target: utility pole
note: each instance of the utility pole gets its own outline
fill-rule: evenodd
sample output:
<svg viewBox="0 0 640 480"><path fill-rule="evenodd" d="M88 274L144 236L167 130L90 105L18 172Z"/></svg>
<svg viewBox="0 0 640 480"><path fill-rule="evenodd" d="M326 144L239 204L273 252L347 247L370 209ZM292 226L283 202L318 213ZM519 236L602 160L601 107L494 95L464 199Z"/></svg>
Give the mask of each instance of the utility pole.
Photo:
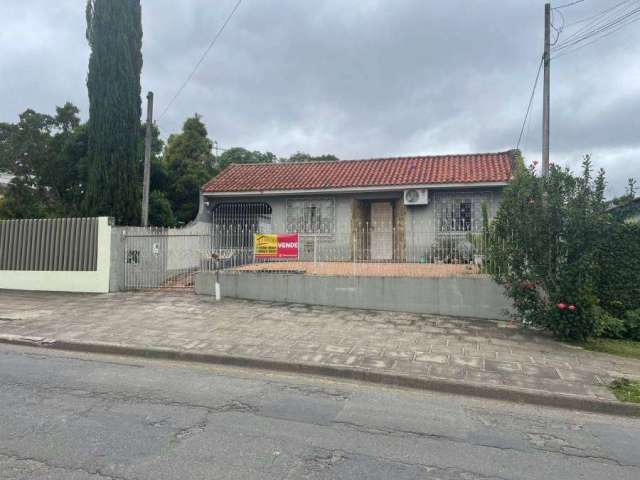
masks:
<svg viewBox="0 0 640 480"><path fill-rule="evenodd" d="M549 168L549 146L550 112L550 34L551 12L550 3L545 3L545 23L544 56L543 62L544 66L543 104L543 133L542 156L542 174L547 175Z"/></svg>
<svg viewBox="0 0 640 480"><path fill-rule="evenodd" d="M150 175L150 159L151 153L152 133L153 111L153 92L149 91L147 97L147 116L145 142L144 165L143 184L142 215L142 227L148 227L149 203Z"/></svg>

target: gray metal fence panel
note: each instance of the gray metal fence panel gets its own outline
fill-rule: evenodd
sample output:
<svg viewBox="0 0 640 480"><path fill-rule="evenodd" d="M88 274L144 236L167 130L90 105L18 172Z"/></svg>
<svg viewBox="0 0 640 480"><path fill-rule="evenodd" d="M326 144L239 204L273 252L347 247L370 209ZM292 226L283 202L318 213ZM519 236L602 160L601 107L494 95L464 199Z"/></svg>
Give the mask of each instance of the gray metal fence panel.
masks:
<svg viewBox="0 0 640 480"><path fill-rule="evenodd" d="M210 229L175 229L130 227L124 233L124 285L127 290L165 288L192 288L194 283L194 273L201 271L205 271L213 269L211 238Z"/></svg>
<svg viewBox="0 0 640 480"><path fill-rule="evenodd" d="M98 241L98 218L66 218L62 219L40 219L6 220L0 221L0 270L35 271L95 271L97 267Z"/></svg>

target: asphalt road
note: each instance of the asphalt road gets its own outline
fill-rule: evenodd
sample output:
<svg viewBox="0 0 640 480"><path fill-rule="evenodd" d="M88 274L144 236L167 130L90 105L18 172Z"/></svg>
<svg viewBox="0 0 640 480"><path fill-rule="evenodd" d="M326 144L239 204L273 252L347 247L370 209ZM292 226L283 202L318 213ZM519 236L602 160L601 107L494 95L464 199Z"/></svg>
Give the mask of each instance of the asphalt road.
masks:
<svg viewBox="0 0 640 480"><path fill-rule="evenodd" d="M23 479L81 480L88 479L444 479L640 479L640 420L541 408L407 390L256 371L0 346L0 478L6 480Z"/></svg>

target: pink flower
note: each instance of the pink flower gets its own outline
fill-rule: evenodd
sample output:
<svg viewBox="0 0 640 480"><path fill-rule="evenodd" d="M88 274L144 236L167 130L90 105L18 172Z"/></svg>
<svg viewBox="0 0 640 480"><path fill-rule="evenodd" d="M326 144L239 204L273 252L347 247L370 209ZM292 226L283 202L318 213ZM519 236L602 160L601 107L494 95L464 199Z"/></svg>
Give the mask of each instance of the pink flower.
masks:
<svg viewBox="0 0 640 480"><path fill-rule="evenodd" d="M539 162L536 160L535 160L532 162L534 166L537 166Z"/></svg>
<svg viewBox="0 0 640 480"><path fill-rule="evenodd" d="M564 303L559 303L556 305L559 310L563 310L567 308L567 305Z"/></svg>
<svg viewBox="0 0 640 480"><path fill-rule="evenodd" d="M574 311L576 310L576 305L572 304L568 306L568 309L573 312Z"/></svg>

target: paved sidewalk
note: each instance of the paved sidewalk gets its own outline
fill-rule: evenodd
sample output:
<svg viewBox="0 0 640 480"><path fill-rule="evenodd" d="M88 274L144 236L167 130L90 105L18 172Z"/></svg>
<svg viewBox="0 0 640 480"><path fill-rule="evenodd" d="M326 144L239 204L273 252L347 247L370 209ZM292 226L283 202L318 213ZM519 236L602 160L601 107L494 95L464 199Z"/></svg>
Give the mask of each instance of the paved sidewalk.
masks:
<svg viewBox="0 0 640 480"><path fill-rule="evenodd" d="M614 401L614 397L604 386L617 376L640 378L640 362L574 348L529 331L509 327L505 323L427 315L342 309L291 304L280 304L226 299L219 303L189 293L160 291L101 295L0 291L0 337L22 336L83 343L106 343L145 349L161 348L187 352L339 368L424 379L451 381L464 386L502 387L506 389Z"/></svg>

